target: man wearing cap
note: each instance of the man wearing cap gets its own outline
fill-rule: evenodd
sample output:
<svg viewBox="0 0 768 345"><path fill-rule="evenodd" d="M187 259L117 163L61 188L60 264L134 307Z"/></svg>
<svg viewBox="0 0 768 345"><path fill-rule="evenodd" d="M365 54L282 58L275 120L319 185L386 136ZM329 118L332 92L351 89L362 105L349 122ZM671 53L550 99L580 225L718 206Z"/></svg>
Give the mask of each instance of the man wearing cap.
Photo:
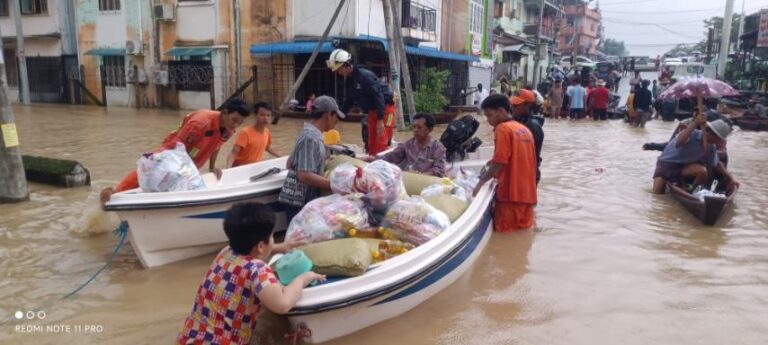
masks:
<svg viewBox="0 0 768 345"><path fill-rule="evenodd" d="M534 224L534 209L537 202L536 173L537 162L533 134L523 125L512 118L509 99L502 95L491 95L482 102L481 108L489 123L494 129L494 154L473 192L475 196L485 183L493 178L497 178L498 184L496 188L493 221L494 231L501 232L507 232L532 228Z"/></svg>
<svg viewBox="0 0 768 345"><path fill-rule="evenodd" d="M588 102L590 111L594 120L608 120L607 111L608 103L610 96L610 91L604 86L606 85L605 80L599 79L597 83L598 87L590 92L588 96Z"/></svg>
<svg viewBox="0 0 768 345"><path fill-rule="evenodd" d="M541 176L540 169L540 165L542 160L541 155L544 137L544 133L542 128L544 119L531 113L532 108L536 103L536 97L531 91L523 89L518 92L518 95L511 98L512 110L513 119L518 122L526 126L532 134L534 140L537 164L536 165L536 184L540 181Z"/></svg>
<svg viewBox="0 0 768 345"><path fill-rule="evenodd" d="M385 100L385 92L382 88L379 78L371 71L365 68L353 66L351 54L341 49L335 49L326 62L329 69L345 79L346 97L341 107L342 112L346 114L355 102L363 111L368 113L367 134L368 132L367 150L370 155L375 155L387 149L389 138L387 134L387 128L394 128L394 106L387 107Z"/></svg>
<svg viewBox="0 0 768 345"><path fill-rule="evenodd" d="M326 152L322 133L333 129L337 123L339 118L344 120L345 114L341 112L335 100L331 97L325 95L316 98L312 107L309 123L305 123L296 140L295 147L288 159L288 173L278 198L279 202L286 206L286 215L289 222L301 209L303 205L319 196L320 189L330 190L330 181L323 176L325 168Z"/></svg>
<svg viewBox="0 0 768 345"><path fill-rule="evenodd" d="M705 114L699 112L691 123L669 142L658 159L654 175L653 194L663 194L669 181L679 182L683 179L693 178L693 187L704 185L709 179L708 169L714 171L717 175L725 177L727 187L738 186L739 184L727 170L718 157L716 145L720 142L724 141L732 130L724 120L719 120L708 122ZM706 131L702 132L699 128L706 123ZM703 142L705 134L708 146L704 147Z"/></svg>

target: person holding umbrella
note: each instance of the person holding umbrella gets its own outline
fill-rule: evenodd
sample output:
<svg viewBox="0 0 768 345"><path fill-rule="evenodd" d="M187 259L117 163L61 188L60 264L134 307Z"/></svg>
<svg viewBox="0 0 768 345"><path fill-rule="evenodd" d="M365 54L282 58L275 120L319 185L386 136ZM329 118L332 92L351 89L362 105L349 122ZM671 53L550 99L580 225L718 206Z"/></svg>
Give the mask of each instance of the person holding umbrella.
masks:
<svg viewBox="0 0 768 345"><path fill-rule="evenodd" d="M693 179L692 190L699 186L703 185L708 181L710 169L720 176L725 177L726 185L738 187L739 183L730 173L719 159L717 154L716 143L726 139L732 130L725 121L719 120L708 122L705 114L699 110L691 123L668 143L657 162L653 177L653 194L665 194L667 182L673 181L677 182L686 179ZM707 128L702 132L699 128Z"/></svg>

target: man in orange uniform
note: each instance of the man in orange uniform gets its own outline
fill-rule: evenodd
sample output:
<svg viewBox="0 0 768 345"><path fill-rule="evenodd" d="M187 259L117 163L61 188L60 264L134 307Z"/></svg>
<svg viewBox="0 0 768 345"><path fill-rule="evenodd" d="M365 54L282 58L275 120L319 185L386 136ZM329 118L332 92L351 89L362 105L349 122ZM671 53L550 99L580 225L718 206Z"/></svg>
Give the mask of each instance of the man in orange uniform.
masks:
<svg viewBox="0 0 768 345"><path fill-rule="evenodd" d="M495 148L493 157L475 189L474 194L477 194L481 187L493 177L497 177L498 183L494 211L494 231L505 232L532 228L534 224L534 208L537 202L537 187L536 183L537 165L537 158L534 138L531 132L525 125L513 120L509 98L498 94L487 97L481 104L481 108L489 123L494 128L495 138ZM523 103L525 100L513 100L517 103Z"/></svg>
<svg viewBox="0 0 768 345"><path fill-rule="evenodd" d="M157 152L175 148L178 141L185 145L187 152L200 170L203 166L209 160L209 168L219 179L221 175L221 170L215 167L218 152L222 144L227 141L250 113L249 109L246 103L240 100L233 100L225 104L220 111L208 110L200 110L186 115L179 128L169 134L163 141L161 147L152 151ZM100 198L103 204L109 200L112 194L132 189L139 187L137 170L133 169L117 186L103 189Z"/></svg>
<svg viewBox="0 0 768 345"><path fill-rule="evenodd" d="M265 151L276 157L280 157L280 153L272 147L271 134L268 125L271 115L271 110L266 102L259 102L254 105L254 112L256 115L256 120L254 126L249 126L239 132L232 149L227 159L227 167L234 167L248 164L260 161Z"/></svg>

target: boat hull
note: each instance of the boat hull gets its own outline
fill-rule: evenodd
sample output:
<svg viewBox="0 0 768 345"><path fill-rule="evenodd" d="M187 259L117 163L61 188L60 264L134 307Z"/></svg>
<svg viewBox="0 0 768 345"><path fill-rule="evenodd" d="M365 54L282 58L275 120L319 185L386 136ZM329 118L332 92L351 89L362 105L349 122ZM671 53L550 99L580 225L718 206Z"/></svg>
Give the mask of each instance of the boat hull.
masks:
<svg viewBox="0 0 768 345"><path fill-rule="evenodd" d="M671 195L689 211L694 216L706 225L714 225L718 220L725 209L731 205L737 192L737 188L731 191L726 195L726 198L706 197L702 200L686 191L682 188L674 184L669 183L668 186Z"/></svg>
<svg viewBox="0 0 768 345"><path fill-rule="evenodd" d="M288 319L294 329L304 329L309 330L309 337L302 339L308 343L320 343L350 334L370 326L398 316L414 308L444 289L466 273L483 251L492 233L491 211L489 207L484 214L466 241L438 264L422 272L418 276L402 286L367 300L364 296L359 298L364 300L340 308L299 315L289 315Z"/></svg>

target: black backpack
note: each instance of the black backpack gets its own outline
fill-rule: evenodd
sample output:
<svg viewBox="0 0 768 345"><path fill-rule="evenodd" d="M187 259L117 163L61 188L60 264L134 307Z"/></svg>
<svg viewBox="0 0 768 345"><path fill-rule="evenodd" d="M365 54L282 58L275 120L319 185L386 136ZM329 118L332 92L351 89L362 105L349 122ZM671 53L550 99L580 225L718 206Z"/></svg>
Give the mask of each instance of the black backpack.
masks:
<svg viewBox="0 0 768 345"><path fill-rule="evenodd" d="M446 160L452 162L458 159L463 160L467 152L473 152L483 143L478 139L473 137L479 127L480 123L471 115L465 115L459 119L452 121L442 135L440 141L446 149ZM469 143L472 145L467 145Z"/></svg>

